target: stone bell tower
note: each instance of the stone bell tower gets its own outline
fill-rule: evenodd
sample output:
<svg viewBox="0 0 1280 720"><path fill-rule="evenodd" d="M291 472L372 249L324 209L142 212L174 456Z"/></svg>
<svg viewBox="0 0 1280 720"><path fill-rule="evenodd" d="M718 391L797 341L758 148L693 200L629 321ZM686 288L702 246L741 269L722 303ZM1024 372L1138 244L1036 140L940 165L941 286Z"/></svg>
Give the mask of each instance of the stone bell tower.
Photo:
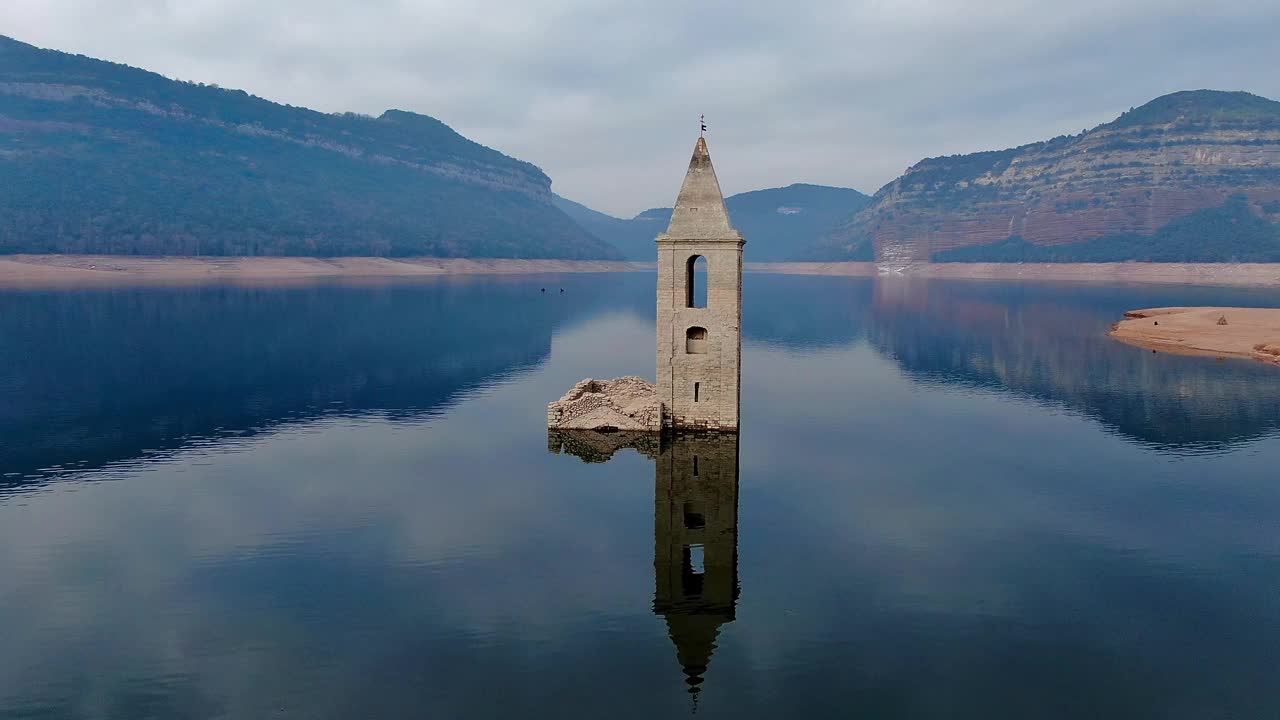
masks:
<svg viewBox="0 0 1280 720"><path fill-rule="evenodd" d="M674 429L698 428L737 431L739 426L743 236L732 227L704 137L699 137L667 231L656 238L658 250L657 325L657 395L664 407L663 426ZM700 257L706 260L706 303L700 307L697 284L705 281L694 267Z"/></svg>

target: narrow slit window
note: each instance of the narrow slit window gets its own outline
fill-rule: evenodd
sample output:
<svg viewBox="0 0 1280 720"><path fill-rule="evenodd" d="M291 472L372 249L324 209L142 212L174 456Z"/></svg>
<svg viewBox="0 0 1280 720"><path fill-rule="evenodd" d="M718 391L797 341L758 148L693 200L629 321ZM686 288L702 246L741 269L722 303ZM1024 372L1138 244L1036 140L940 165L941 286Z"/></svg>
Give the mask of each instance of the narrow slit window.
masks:
<svg viewBox="0 0 1280 720"><path fill-rule="evenodd" d="M707 282L708 262L704 256L695 255L688 258L686 265L686 308L707 308Z"/></svg>
<svg viewBox="0 0 1280 720"><path fill-rule="evenodd" d="M700 401L700 383L695 381L694 386L693 400L695 403Z"/></svg>
<svg viewBox="0 0 1280 720"><path fill-rule="evenodd" d="M692 459L692 473L696 478L699 474L698 456L694 455Z"/></svg>

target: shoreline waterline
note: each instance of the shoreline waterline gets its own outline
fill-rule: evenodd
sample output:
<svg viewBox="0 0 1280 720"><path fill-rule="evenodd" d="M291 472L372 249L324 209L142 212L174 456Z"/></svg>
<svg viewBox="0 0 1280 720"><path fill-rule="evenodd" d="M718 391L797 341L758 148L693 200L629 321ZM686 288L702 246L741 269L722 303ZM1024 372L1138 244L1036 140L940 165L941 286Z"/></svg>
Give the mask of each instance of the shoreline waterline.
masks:
<svg viewBox="0 0 1280 720"><path fill-rule="evenodd" d="M474 275L519 275L596 272L627 272L653 270L653 266L622 261L589 261L534 259L484 259L417 257L395 258L365 257L229 257L62 255L0 255L0 288L101 286L151 284L177 285L188 284L273 284L302 282L407 280Z"/></svg>
<svg viewBox="0 0 1280 720"><path fill-rule="evenodd" d="M631 261L409 257L403 258L359 257L271 257L48 255L0 255L0 288L68 287L149 284L266 284L327 281L353 282L434 278L451 276L621 272L654 272L656 263ZM745 262L744 272L823 276L931 278L944 279L1060 281L1099 283L1138 283L1280 287L1280 263L926 263L902 265L868 262Z"/></svg>
<svg viewBox="0 0 1280 720"><path fill-rule="evenodd" d="M765 272L808 275L881 277L914 277L946 279L1062 281L1098 283L1139 283L1250 286L1280 286L1280 263L1156 263L1134 262L1100 263L937 263L899 264L867 262L830 262L748 263L745 268L749 272Z"/></svg>

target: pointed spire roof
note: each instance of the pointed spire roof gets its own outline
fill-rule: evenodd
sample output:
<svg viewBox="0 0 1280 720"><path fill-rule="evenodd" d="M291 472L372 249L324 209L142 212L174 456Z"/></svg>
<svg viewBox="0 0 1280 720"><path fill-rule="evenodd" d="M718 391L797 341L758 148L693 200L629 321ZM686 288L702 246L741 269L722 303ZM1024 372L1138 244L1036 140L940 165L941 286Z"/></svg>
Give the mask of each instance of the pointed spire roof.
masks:
<svg viewBox="0 0 1280 720"><path fill-rule="evenodd" d="M666 239L721 240L742 241L741 234L732 226L704 137L700 137L694 149L688 170L675 205L670 224L665 235Z"/></svg>
<svg viewBox="0 0 1280 720"><path fill-rule="evenodd" d="M717 646L716 641L721 626L725 619L711 615L684 615L672 614L666 616L669 634L676 648L678 661L684 673L688 693L692 696L695 706L713 653Z"/></svg>

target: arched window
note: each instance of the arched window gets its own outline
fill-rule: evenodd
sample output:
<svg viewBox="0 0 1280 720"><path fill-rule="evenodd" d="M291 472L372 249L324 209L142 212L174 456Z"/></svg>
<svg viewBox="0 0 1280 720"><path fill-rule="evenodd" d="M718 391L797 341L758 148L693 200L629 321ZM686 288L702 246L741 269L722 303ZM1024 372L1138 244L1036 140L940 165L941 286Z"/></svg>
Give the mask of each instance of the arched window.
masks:
<svg viewBox="0 0 1280 720"><path fill-rule="evenodd" d="M707 342L707 331L704 327L689 327L686 333L686 352L689 354L705 354Z"/></svg>
<svg viewBox="0 0 1280 720"><path fill-rule="evenodd" d="M697 254L688 258L686 265L686 308L707 308L707 274L708 264L706 258Z"/></svg>

